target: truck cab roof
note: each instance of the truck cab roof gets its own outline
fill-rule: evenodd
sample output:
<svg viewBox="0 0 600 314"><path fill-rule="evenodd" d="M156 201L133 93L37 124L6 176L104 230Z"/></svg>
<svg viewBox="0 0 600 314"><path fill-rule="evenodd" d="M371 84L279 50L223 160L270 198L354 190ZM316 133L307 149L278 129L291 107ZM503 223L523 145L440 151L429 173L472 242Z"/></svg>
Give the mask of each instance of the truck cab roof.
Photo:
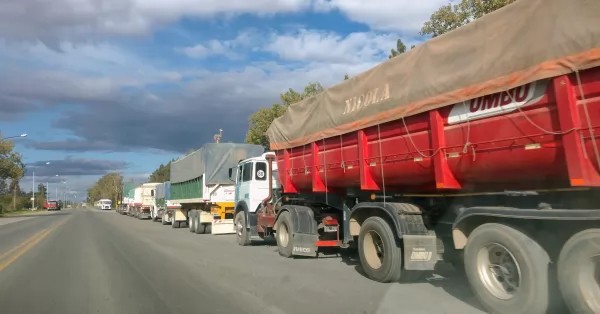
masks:
<svg viewBox="0 0 600 314"><path fill-rule="evenodd" d="M266 156L271 155L272 155L274 159L275 157L276 156L274 152L268 152L264 153L260 156L248 158L240 161L239 163L247 162L252 161L266 161Z"/></svg>

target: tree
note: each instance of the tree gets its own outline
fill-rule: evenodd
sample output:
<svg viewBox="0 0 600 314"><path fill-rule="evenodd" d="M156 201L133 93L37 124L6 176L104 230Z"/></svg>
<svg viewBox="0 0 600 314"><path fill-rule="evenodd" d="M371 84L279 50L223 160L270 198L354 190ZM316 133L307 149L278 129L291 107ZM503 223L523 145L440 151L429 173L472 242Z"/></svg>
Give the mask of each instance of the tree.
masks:
<svg viewBox="0 0 600 314"><path fill-rule="evenodd" d="M9 192L9 188L8 184L5 179L0 179L0 195L3 195L8 193Z"/></svg>
<svg viewBox="0 0 600 314"><path fill-rule="evenodd" d="M463 0L457 4L448 4L441 7L431 15L429 21L426 21L423 25L420 32L421 35L429 35L432 37L436 37L450 31L455 29L498 9L516 1L517 0Z"/></svg>
<svg viewBox="0 0 600 314"><path fill-rule="evenodd" d="M405 52L406 52L406 47L402 40L400 39L397 40L396 49L391 49L390 55L387 57L390 59L399 55Z"/></svg>
<svg viewBox="0 0 600 314"><path fill-rule="evenodd" d="M25 168L22 159L21 155L17 152L13 152L14 144L10 141L4 141L0 133L0 179L6 180L7 179L15 179L17 180L23 177Z"/></svg>
<svg viewBox="0 0 600 314"><path fill-rule="evenodd" d="M45 197L46 195L47 190L46 189L46 185L42 184L44 183L39 183L38 186L37 191L38 189L38 193Z"/></svg>
<svg viewBox="0 0 600 314"><path fill-rule="evenodd" d="M104 198L112 200L113 204L117 204L120 199L123 187L123 180L122 176L118 173L109 173L100 178L88 191L88 202L94 202Z"/></svg>
<svg viewBox="0 0 600 314"><path fill-rule="evenodd" d="M41 204L42 208L46 201L46 191L47 193L46 187L43 183L39 183L37 188L38 192L37 192L35 197L36 203Z"/></svg>
<svg viewBox="0 0 600 314"><path fill-rule="evenodd" d="M344 79L344 80L348 80L349 78L348 74L345 74Z"/></svg>
<svg viewBox="0 0 600 314"><path fill-rule="evenodd" d="M170 163L175 160L171 160L165 165L161 164L150 176L149 175L148 182L162 183L163 182L169 181L170 177Z"/></svg>
<svg viewBox="0 0 600 314"><path fill-rule="evenodd" d="M267 151L269 148L269 141L266 136L266 132L273 120L283 115L285 112L288 106L310 97L316 95L324 90L320 83L309 83L301 93L290 88L288 91L280 95L281 104L274 104L269 107L263 107L249 117L249 129L246 136L245 142L264 146Z"/></svg>

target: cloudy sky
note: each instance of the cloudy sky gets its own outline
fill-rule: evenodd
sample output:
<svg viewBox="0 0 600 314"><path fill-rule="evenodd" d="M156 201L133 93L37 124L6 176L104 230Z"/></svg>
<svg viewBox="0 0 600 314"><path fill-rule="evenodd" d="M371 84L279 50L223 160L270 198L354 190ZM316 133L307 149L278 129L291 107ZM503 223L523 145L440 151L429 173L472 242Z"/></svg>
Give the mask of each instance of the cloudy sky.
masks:
<svg viewBox="0 0 600 314"><path fill-rule="evenodd" d="M278 101L279 94L290 88L300 89L310 81L330 86L342 80L346 72L351 76L367 69L386 59L397 38L402 38L408 46L423 41L418 35L419 28L432 12L449 0L409 1L405 0L60 0L11 0L0 2L0 131L6 136L28 133L28 137L15 140L16 147L28 164L51 163L36 168L36 181L55 183L60 179L82 196L92 183L107 172L119 171L127 178L142 180L160 164L211 141L214 134L223 129L223 141L244 141L249 115L258 108ZM24 190L31 190L32 171L30 167L21 184Z"/></svg>

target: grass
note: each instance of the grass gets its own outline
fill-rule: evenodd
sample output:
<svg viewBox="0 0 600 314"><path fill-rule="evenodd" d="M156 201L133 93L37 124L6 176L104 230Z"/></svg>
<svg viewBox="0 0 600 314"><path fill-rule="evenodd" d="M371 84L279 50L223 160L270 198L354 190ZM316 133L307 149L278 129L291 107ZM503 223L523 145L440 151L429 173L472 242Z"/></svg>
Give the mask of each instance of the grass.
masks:
<svg viewBox="0 0 600 314"><path fill-rule="evenodd" d="M15 210L13 211L9 211L1 213L0 212L0 217L6 217L17 216L34 213L32 211L28 210Z"/></svg>
<svg viewBox="0 0 600 314"><path fill-rule="evenodd" d="M48 213L61 212L59 211L48 211L44 209L36 210L37 211L32 211L28 209L24 209L20 210L9 211L1 213L0 212L0 217L11 217L24 215L33 214L41 214ZM75 208L64 208L60 211L67 210L71 210Z"/></svg>

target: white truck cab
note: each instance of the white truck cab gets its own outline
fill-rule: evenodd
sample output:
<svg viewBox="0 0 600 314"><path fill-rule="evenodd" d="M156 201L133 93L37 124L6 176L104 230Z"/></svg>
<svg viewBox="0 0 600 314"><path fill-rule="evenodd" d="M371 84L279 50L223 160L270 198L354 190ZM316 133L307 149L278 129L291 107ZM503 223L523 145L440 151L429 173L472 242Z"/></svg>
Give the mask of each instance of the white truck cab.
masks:
<svg viewBox="0 0 600 314"><path fill-rule="evenodd" d="M260 240L264 239L257 227L257 213L262 207L261 203L274 191L278 191L280 187L278 178L277 165L274 159L276 154L272 152L267 152L258 157L250 158L240 161L237 167L229 169L230 179L235 182L235 227L238 238L246 231L249 240ZM279 193L273 193L271 198L267 203L273 203L277 201L275 196ZM268 166L268 156L271 161L271 167ZM271 192L269 183L272 184ZM273 178L270 183L269 177Z"/></svg>
<svg viewBox="0 0 600 314"><path fill-rule="evenodd" d="M106 210L110 210L112 205L112 201L108 199L102 199L98 201L100 202L99 203L100 209Z"/></svg>

